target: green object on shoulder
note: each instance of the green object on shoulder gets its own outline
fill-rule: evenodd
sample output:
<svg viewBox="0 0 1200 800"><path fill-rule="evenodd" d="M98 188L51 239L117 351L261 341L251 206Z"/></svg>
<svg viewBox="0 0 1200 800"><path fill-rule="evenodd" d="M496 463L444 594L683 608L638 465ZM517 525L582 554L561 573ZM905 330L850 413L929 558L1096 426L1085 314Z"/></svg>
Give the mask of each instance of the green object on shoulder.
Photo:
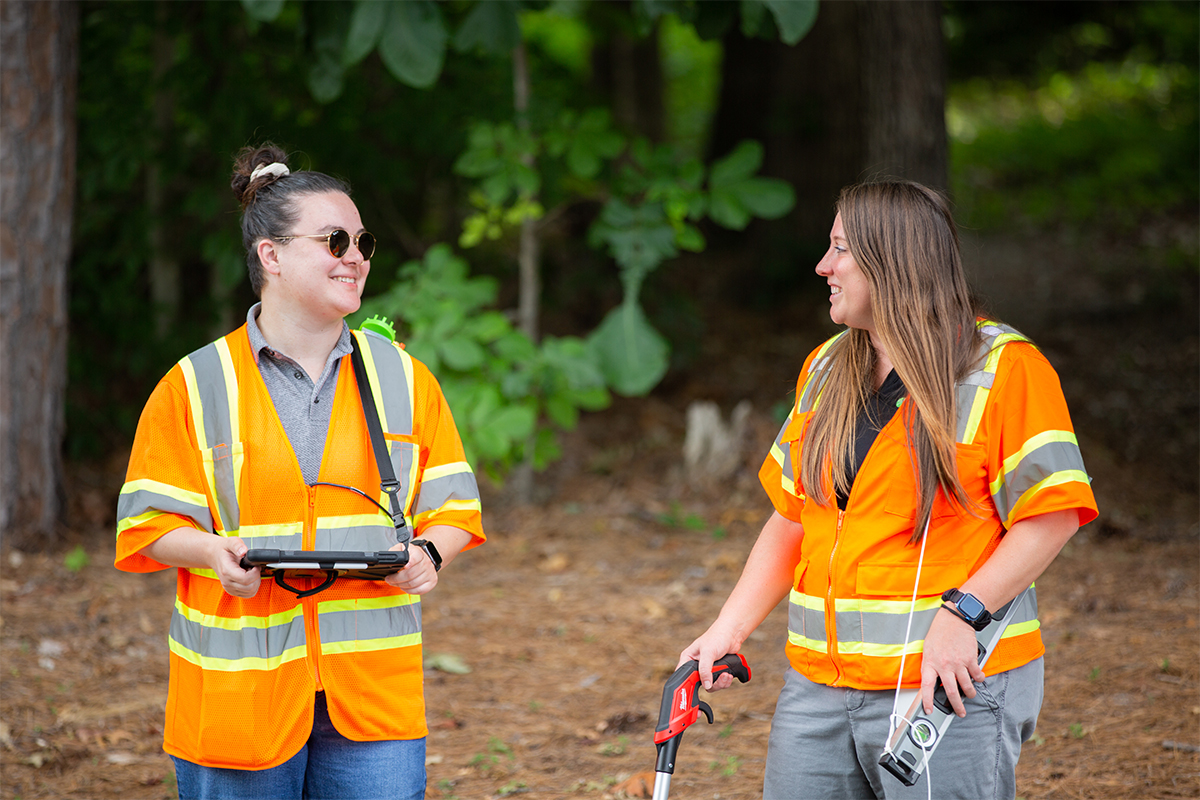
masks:
<svg viewBox="0 0 1200 800"><path fill-rule="evenodd" d="M393 342L395 341L395 326L385 317L376 315L371 317L363 322L360 326L360 330L372 332L377 334Z"/></svg>

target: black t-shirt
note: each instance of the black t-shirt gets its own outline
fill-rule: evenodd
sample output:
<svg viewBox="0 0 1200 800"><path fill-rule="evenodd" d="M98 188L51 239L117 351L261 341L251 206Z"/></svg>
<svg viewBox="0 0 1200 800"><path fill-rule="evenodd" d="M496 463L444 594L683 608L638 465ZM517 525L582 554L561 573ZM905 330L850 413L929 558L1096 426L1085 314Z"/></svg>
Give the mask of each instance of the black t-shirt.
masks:
<svg viewBox="0 0 1200 800"><path fill-rule="evenodd" d="M879 390L868 396L866 406L857 420L853 463L847 464L847 471L852 485L856 475L878 434L894 416L907 393L906 388L893 369L886 377ZM845 510L848 497L837 491L838 509Z"/></svg>

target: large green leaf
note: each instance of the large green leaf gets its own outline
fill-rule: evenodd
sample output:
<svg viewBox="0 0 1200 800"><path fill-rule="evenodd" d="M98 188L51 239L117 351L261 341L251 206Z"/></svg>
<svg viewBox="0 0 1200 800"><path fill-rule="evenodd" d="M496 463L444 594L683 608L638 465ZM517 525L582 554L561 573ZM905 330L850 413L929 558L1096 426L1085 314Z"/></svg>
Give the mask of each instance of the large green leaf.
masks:
<svg viewBox="0 0 1200 800"><path fill-rule="evenodd" d="M413 87L423 89L432 86L440 74L445 54L447 34L439 8L429 0L394 0L390 5L390 11L379 42L380 55L389 72L401 82Z"/></svg>
<svg viewBox="0 0 1200 800"><path fill-rule="evenodd" d="M709 215L716 222L724 227L736 230L742 230L754 216L772 219L779 218L791 210L795 203L794 190L783 180L755 176L763 161L762 146L758 142L747 140L740 143L728 156L715 162L710 173L709 185L710 191Z"/></svg>
<svg viewBox="0 0 1200 800"><path fill-rule="evenodd" d="M453 369L461 371L468 371L474 369L482 364L486 355L481 345L477 342L465 336L456 336L443 341L440 348L440 353L445 364Z"/></svg>
<svg viewBox="0 0 1200 800"><path fill-rule="evenodd" d="M791 46L800 41L811 29L815 23L818 11L818 0L760 0L773 14L782 41Z"/></svg>
<svg viewBox="0 0 1200 800"><path fill-rule="evenodd" d="M626 289L636 291L644 277L664 260L678 254L675 242L675 232L669 223L661 204L649 203L636 207L630 206L614 198L609 200L589 232L589 239L593 244L606 243L610 253L621 267Z"/></svg>
<svg viewBox="0 0 1200 800"><path fill-rule="evenodd" d="M743 140L726 156L713 163L710 173L709 183L711 187L719 187L739 181L752 176L761 168L763 157L763 148L759 142L752 140Z"/></svg>
<svg viewBox="0 0 1200 800"><path fill-rule="evenodd" d="M319 103L330 103L341 94L343 87L343 54L346 40L345 31L348 22L342 6L329 6L313 5L311 21L315 30L312 37L314 58L308 72L308 81L310 92Z"/></svg>
<svg viewBox="0 0 1200 800"><path fill-rule="evenodd" d="M477 2L459 28L454 38L454 48L461 53L477 50L490 55L507 55L520 43L521 34L517 16L519 5L513 0L486 0L482 2Z"/></svg>
<svg viewBox="0 0 1200 800"><path fill-rule="evenodd" d="M277 19L283 8L284 0L242 0L242 4L248 16L259 22L272 22Z"/></svg>
<svg viewBox="0 0 1200 800"><path fill-rule="evenodd" d="M611 311L589 338L589 345L593 350L608 383L617 393L626 396L642 396L651 390L661 379L669 366L669 343L649 324L639 304L627 302Z"/></svg>
<svg viewBox="0 0 1200 800"><path fill-rule="evenodd" d="M384 30L390 8L388 3L377 0L358 0L353 11L343 53L343 65L348 67L358 63L376 47Z"/></svg>
<svg viewBox="0 0 1200 800"><path fill-rule="evenodd" d="M784 216L794 206L795 200L793 188L783 180L757 177L743 180L717 188L713 188L710 197L710 218L727 229L742 230L753 216L774 219Z"/></svg>
<svg viewBox="0 0 1200 800"><path fill-rule="evenodd" d="M536 419L536 415L533 409L525 405L507 405L496 412L489 421L489 427L512 442L520 442L532 435Z"/></svg>
<svg viewBox="0 0 1200 800"><path fill-rule="evenodd" d="M730 187L737 190L743 203L756 216L768 219L777 219L789 212L795 204L795 196L793 188L785 181L773 178L756 177Z"/></svg>
<svg viewBox="0 0 1200 800"><path fill-rule="evenodd" d="M567 154L567 164L572 173L583 178L594 178L601 168L603 160L613 158L623 150L625 144L624 137L612 128L609 112L605 109L591 109L583 114L572 136Z"/></svg>

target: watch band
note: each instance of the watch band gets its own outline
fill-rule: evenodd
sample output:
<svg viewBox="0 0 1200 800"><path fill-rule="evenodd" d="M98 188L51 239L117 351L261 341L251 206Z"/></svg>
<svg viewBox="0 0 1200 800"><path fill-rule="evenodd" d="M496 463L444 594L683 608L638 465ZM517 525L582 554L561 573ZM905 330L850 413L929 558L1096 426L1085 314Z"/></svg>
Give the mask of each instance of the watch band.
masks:
<svg viewBox="0 0 1200 800"><path fill-rule="evenodd" d="M435 572L439 572L442 566L442 559L435 545L427 540L421 539L412 539L411 544L419 547L426 553L434 567Z"/></svg>
<svg viewBox="0 0 1200 800"><path fill-rule="evenodd" d="M954 615L969 625L977 631L981 630L975 621L969 618L954 606L949 605L944 602L941 607Z"/></svg>
<svg viewBox="0 0 1200 800"><path fill-rule="evenodd" d="M990 613L979 599L956 588L951 588L942 593L943 608L957 616L977 631L981 631L993 620ZM966 600L969 605L978 606L978 612L973 616L967 613L960 605ZM955 606L947 606L946 602L953 602Z"/></svg>

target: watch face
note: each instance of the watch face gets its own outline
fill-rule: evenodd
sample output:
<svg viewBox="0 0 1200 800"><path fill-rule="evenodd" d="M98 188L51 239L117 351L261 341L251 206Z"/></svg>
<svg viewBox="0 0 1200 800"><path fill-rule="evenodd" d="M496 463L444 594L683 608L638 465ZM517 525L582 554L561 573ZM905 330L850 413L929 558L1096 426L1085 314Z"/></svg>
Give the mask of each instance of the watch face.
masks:
<svg viewBox="0 0 1200 800"><path fill-rule="evenodd" d="M979 619L986 610L982 603L974 597L968 594L963 594L956 603L957 608L965 615L973 620Z"/></svg>

